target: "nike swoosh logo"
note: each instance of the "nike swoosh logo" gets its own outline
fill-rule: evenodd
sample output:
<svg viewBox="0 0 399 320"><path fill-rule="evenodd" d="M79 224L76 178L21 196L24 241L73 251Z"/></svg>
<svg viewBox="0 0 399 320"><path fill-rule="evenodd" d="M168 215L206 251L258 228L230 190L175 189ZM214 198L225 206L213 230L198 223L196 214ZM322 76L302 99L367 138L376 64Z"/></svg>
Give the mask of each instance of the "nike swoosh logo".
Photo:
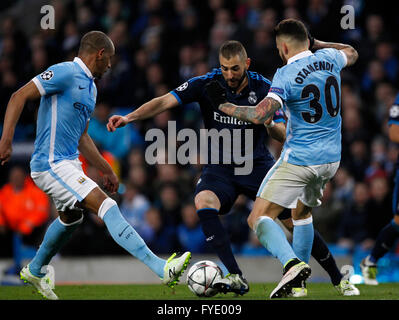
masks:
<svg viewBox="0 0 399 320"><path fill-rule="evenodd" d="M81 90L86 88L87 87L83 87L79 86L80 91Z"/></svg>
<svg viewBox="0 0 399 320"><path fill-rule="evenodd" d="M172 269L169 270L169 277L173 278L173 276L174 278L176 274L175 269L174 267L172 271Z"/></svg>
<svg viewBox="0 0 399 320"><path fill-rule="evenodd" d="M122 231L119 235L118 233L119 237L121 237L123 233L124 233L127 228L129 228L129 225L127 225Z"/></svg>
<svg viewBox="0 0 399 320"><path fill-rule="evenodd" d="M206 239L207 243L208 242L213 240L215 236L213 235L207 238Z"/></svg>

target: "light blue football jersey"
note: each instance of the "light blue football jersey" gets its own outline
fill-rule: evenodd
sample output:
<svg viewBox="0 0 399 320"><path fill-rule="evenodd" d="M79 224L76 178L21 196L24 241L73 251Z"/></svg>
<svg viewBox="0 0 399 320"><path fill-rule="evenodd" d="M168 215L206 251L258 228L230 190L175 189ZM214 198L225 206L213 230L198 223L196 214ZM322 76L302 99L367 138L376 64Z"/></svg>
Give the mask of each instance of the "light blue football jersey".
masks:
<svg viewBox="0 0 399 320"><path fill-rule="evenodd" d="M268 96L276 98L283 103L283 109L288 118L286 135L286 139L281 156L285 162L297 165L316 165L340 161L341 155L341 116L340 112L341 100L341 93L340 89L341 83L340 72L347 62L345 54L338 50L329 48L318 50L314 53L310 51L304 51L289 59L287 65L278 69L274 76Z"/></svg>
<svg viewBox="0 0 399 320"><path fill-rule="evenodd" d="M53 164L66 159L73 160L79 156L78 147L79 141L84 131L96 104L97 90L93 77L90 71L81 59L77 57L72 61L55 64L39 75L31 79L36 85L42 97L39 106L37 122L37 130L33 153L30 164L32 172L37 172L49 170Z"/></svg>

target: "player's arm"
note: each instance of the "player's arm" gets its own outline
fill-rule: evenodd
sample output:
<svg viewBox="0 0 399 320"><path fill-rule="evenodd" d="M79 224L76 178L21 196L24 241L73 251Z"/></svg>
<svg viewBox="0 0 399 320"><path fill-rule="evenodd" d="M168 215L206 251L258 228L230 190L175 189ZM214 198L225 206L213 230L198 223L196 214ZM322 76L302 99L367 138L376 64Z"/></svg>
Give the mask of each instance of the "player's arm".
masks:
<svg viewBox="0 0 399 320"><path fill-rule="evenodd" d="M112 193L114 193L118 190L119 184L118 178L113 171L111 166L104 158L100 153L98 149L88 133L88 127L89 123L88 121L86 128L79 141L78 149L81 154L87 159L87 161L103 174L103 183L105 188Z"/></svg>
<svg viewBox="0 0 399 320"><path fill-rule="evenodd" d="M399 125L395 124L391 124L389 127L389 132L388 130L389 135L389 139L393 142L395 143L399 143Z"/></svg>
<svg viewBox="0 0 399 320"><path fill-rule="evenodd" d="M346 66L350 66L354 64L357 60L358 58L358 52L351 46L347 44L328 42L321 41L316 39L314 39L314 43L312 47L312 49L316 50L326 48L333 48L341 51L345 54L347 59L347 63Z"/></svg>
<svg viewBox="0 0 399 320"><path fill-rule="evenodd" d="M264 123L265 126L267 130L269 136L278 141L282 143L284 143L286 136L286 128L284 123L282 122L274 122L272 118L268 118Z"/></svg>
<svg viewBox="0 0 399 320"><path fill-rule="evenodd" d="M122 127L133 121L142 120L153 117L158 114L179 105L177 100L170 92L164 95L153 99L145 103L134 111L130 113L125 116L115 115L110 118L107 124L108 131L112 132L116 130L117 128Z"/></svg>
<svg viewBox="0 0 399 320"><path fill-rule="evenodd" d="M238 119L244 121L249 121L255 124L263 124L267 120L273 116L273 115L281 106L280 102L270 97L266 97L255 106L238 106L232 103L228 102L219 105L219 109L225 113Z"/></svg>
<svg viewBox="0 0 399 320"><path fill-rule="evenodd" d="M23 109L27 101L36 99L41 96L39 91L37 87L32 80L27 83L27 84L22 87L12 94L10 99L8 103L5 115L2 134L0 142L0 162L2 166L8 161L11 156L12 150L12 143L14 135L16 125L19 119Z"/></svg>

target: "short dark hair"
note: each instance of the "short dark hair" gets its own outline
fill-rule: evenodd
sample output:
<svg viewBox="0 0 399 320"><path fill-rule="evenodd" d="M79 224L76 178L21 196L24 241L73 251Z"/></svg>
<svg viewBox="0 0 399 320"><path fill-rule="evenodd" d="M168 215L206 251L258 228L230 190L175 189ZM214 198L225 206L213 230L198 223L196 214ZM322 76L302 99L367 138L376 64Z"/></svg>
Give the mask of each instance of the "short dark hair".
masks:
<svg viewBox="0 0 399 320"><path fill-rule="evenodd" d="M100 31L90 31L83 36L80 42L79 53L77 54L87 53L91 53L96 52L104 48L106 52L111 52L114 50L114 46L111 39L104 33Z"/></svg>
<svg viewBox="0 0 399 320"><path fill-rule="evenodd" d="M227 59L230 59L235 56L238 55L243 59L247 59L247 53L244 47L241 42L234 40L228 40L222 44L219 50L219 55L220 55Z"/></svg>
<svg viewBox="0 0 399 320"><path fill-rule="evenodd" d="M278 24L274 29L275 36L282 36L282 35L291 37L296 40L302 42L306 41L308 38L308 32L306 27L303 22L300 21L295 19L285 19L278 23Z"/></svg>

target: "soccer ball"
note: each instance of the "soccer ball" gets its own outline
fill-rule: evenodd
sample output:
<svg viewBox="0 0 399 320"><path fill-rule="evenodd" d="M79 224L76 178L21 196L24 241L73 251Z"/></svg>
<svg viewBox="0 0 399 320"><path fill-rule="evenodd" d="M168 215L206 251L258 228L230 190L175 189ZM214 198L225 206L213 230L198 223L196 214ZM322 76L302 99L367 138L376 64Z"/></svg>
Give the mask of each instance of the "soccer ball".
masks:
<svg viewBox="0 0 399 320"><path fill-rule="evenodd" d="M190 268L187 274L187 280L188 288L196 295L200 297L212 297L218 293L217 289L213 288L213 284L216 279L223 277L223 273L219 266L215 263L211 261L207 260L203 260L196 263Z"/></svg>

